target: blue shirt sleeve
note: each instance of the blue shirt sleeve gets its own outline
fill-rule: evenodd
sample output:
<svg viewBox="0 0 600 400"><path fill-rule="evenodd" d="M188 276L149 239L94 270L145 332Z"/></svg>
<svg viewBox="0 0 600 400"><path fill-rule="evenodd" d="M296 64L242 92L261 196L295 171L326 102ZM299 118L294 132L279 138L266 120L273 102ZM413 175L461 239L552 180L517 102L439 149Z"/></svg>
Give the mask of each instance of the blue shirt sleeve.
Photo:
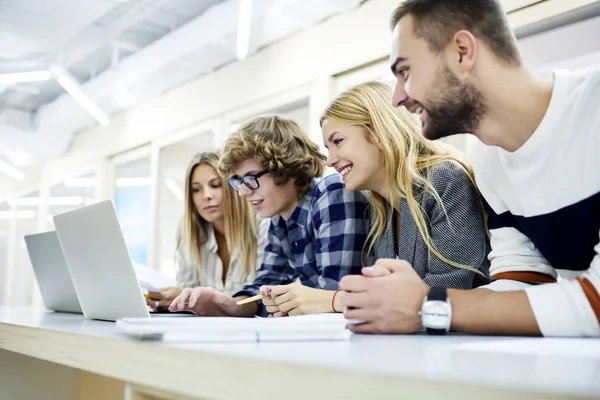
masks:
<svg viewBox="0 0 600 400"><path fill-rule="evenodd" d="M294 269L290 264L288 259L284 253L281 244L281 239L275 234L275 230L272 221L268 233L268 243L264 251L263 261L259 269L257 270L255 279L252 284L247 285L240 291L234 294L234 297L243 295L254 296L258 294L261 286L266 285L274 286L275 285L283 285L292 283L295 277L295 273ZM264 314L264 305L259 301L259 308L257 315Z"/></svg>

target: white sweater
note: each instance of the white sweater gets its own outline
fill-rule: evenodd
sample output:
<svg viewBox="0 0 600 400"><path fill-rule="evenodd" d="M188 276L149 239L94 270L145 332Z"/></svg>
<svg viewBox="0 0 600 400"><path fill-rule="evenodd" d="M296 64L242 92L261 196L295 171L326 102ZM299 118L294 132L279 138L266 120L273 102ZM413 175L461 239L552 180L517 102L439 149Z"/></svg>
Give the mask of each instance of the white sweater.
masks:
<svg viewBox="0 0 600 400"><path fill-rule="evenodd" d="M251 271L248 275L244 275L244 267L239 249L231 250L229 265L225 282L222 282L223 264L217 253L218 246L212 225L208 232L207 242L201 247L201 264L197 265L189 260L182 248L177 250L178 268L176 279L178 288L192 287L211 287L227 294L232 295L254 281L256 271ZM261 265L267 240L270 219L263 219L256 215L254 220L257 236L257 269Z"/></svg>
<svg viewBox="0 0 600 400"><path fill-rule="evenodd" d="M528 141L514 153L498 148L477 143L472 158L477 183L491 210L489 224L491 236L490 273L496 280L488 287L497 290L525 289L540 329L545 336L600 336L600 234L600 67L575 72L557 71L550 104L542 121ZM552 279L557 277L556 269L575 271L576 280L563 279L555 284L532 285L515 282L519 280L530 282L532 276Z"/></svg>

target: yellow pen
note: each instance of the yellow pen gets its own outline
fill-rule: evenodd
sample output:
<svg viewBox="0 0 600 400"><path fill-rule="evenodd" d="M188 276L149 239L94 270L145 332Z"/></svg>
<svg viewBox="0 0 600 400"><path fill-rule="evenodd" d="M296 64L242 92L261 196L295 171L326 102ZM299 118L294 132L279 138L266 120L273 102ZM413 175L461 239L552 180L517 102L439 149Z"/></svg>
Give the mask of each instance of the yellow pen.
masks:
<svg viewBox="0 0 600 400"><path fill-rule="evenodd" d="M259 300L263 299L262 293L257 295L238 301L236 304L237 305L241 305L245 304ZM291 284L297 284L300 282L296 281Z"/></svg>

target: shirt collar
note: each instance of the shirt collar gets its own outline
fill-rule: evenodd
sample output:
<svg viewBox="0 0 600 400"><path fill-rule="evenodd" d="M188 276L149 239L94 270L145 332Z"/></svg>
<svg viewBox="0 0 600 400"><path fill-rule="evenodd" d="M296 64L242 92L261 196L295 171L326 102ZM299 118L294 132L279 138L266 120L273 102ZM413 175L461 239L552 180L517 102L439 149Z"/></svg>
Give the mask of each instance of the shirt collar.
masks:
<svg viewBox="0 0 600 400"><path fill-rule="evenodd" d="M208 249L211 253L216 253L218 248L218 243L217 245L216 237L214 231L214 227L212 224L208 224L207 235L207 240L206 245Z"/></svg>
<svg viewBox="0 0 600 400"><path fill-rule="evenodd" d="M316 189L319 179L313 179L311 188L307 194L300 200L297 206L290 217L286 222L286 223L289 228L292 224L296 224L302 227L306 225L308 218L310 218L310 212L311 204L315 194Z"/></svg>

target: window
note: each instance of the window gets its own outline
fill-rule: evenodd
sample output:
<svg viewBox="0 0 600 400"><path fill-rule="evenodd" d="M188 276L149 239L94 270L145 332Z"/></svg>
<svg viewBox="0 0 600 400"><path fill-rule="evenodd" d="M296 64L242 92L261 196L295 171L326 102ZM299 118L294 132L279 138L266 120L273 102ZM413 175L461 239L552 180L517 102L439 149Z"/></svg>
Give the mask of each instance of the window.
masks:
<svg viewBox="0 0 600 400"><path fill-rule="evenodd" d="M5 292L7 289L6 285L8 274L8 268L9 256L8 252L9 248L10 232L11 224L13 216L12 208L6 203L1 203L0 206L0 294L0 306L3 306L5 302Z"/></svg>
<svg viewBox="0 0 600 400"><path fill-rule="evenodd" d="M16 245L11 286L11 296L9 300L9 304L14 307L18 307L23 306L27 307L32 305L34 282L35 281L31 264L24 239L25 235L33 234L38 232L37 225L38 209L40 202L39 192L34 192L16 199Z"/></svg>
<svg viewBox="0 0 600 400"><path fill-rule="evenodd" d="M131 257L136 263L147 266L151 224L150 217L151 188L152 182L150 156L144 156L133 160L116 164L115 168L114 203L127 247Z"/></svg>

